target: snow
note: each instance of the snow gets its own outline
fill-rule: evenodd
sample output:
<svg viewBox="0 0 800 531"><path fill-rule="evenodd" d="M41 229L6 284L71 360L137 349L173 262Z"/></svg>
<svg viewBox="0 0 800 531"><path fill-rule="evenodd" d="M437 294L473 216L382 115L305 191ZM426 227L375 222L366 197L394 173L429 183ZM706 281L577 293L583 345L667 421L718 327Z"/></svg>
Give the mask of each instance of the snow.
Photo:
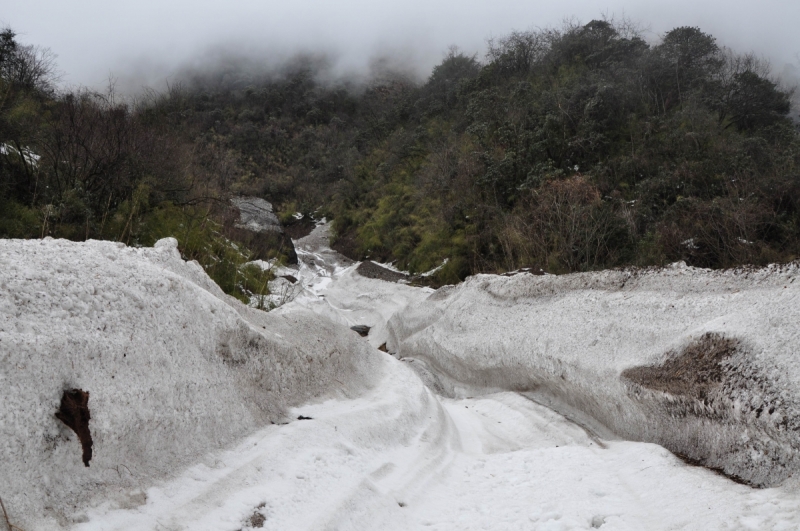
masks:
<svg viewBox="0 0 800 531"><path fill-rule="evenodd" d="M150 249L134 249L110 242L73 243L61 240L0 240L0 376L6 396L0 415L0 495L23 529L49 529L84 517L72 507L89 505L94 499L127 496L127 491L174 474L212 451L229 445L264 426L289 419L288 408L301 403L333 397L355 396L373 383L380 355L345 331L299 308L288 316L254 311L223 294L197 264L182 261L173 239L167 239ZM64 389L88 390L94 453L89 469L83 466L79 444L72 432L54 417Z"/></svg>
<svg viewBox="0 0 800 531"><path fill-rule="evenodd" d="M38 166L39 160L42 158L27 147L22 147L22 157L26 164L34 167ZM18 157L20 156L20 151L15 147L7 143L2 143L0 146L0 155L14 155Z"/></svg>
<svg viewBox="0 0 800 531"><path fill-rule="evenodd" d="M667 418L661 410L666 394L635 388L619 379L622 369L657 362L707 330L735 336L750 350L735 375L769 375L771 384L749 394L739 385L740 409L780 389L780 413L792 417L798 369L790 354L799 321L794 267L734 272L712 272L679 266L663 271L598 273L563 276L479 276L436 291L361 277L354 264L327 248L327 223L322 223L307 237L296 242L299 265L284 272L298 278L295 300L265 314L224 296L197 265L180 261L172 241L161 241L155 249L131 249L107 242L0 241L0 376L13 383L7 408L0 411L0 493L17 524L26 529L125 530L335 529L340 530L523 530L800 529L800 497L794 478L772 488L754 489L704 468L688 465L652 440L675 445L697 421L721 445L727 433L705 416ZM51 417L64 385L89 389L96 454L89 469L82 467L74 438ZM797 444L772 420L741 416L730 424L751 441L784 441L787 456ZM49 429L71 437L49 451L31 443ZM347 329L357 323L373 327L366 339ZM95 330L102 320L114 324L102 334ZM374 349L385 342L393 356Z"/></svg>
<svg viewBox="0 0 800 531"><path fill-rule="evenodd" d="M388 351L423 362L449 396L463 396L494 390L518 390L564 413L577 413L584 424L603 427L626 439L654 442L757 485L777 485L800 470L798 424L800 417L800 362L795 353L800 338L800 289L798 265L734 271L710 271L678 265L662 270L611 271L560 276L517 275L512 277L477 275L457 287L442 287L422 304L410 306L393 316L389 323ZM704 401L647 389L621 377L625 368L657 365L708 332L739 340L743 347L726 362L727 379L722 389Z"/></svg>
<svg viewBox="0 0 800 531"><path fill-rule="evenodd" d="M473 399L437 401L401 363L386 356L383 382L363 396L351 401L331 401L295 410L313 419L265 429L230 450L215 454L174 480L147 490L145 504L114 509L107 503L87 513L88 522L74 529L83 530L189 529L193 530L250 529L246 522L256 511L266 517L263 529L407 530L411 529L520 530L610 529L614 530L709 529L796 529L800 507L796 494L779 489L758 490L739 485L706 470L688 466L658 445L615 441L599 442L559 415L514 393L500 393Z"/></svg>

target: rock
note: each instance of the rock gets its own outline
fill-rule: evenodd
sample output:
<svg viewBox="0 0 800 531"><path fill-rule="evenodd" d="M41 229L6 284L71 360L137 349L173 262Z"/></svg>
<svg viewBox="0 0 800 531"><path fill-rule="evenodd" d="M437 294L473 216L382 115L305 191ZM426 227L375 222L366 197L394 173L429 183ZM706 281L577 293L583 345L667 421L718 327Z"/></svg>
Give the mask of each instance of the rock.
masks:
<svg viewBox="0 0 800 531"><path fill-rule="evenodd" d="M364 325L358 325L350 327L350 329L358 333L360 336L365 337L369 334L371 327Z"/></svg>
<svg viewBox="0 0 800 531"><path fill-rule="evenodd" d="M230 200L234 207L227 222L225 235L232 240L240 242L253 252L252 260L268 260L278 255L283 255L287 264L297 264L297 257L291 237L283 228L274 212L271 203L263 199L255 197L238 197ZM235 218L238 210L238 219Z"/></svg>
<svg viewBox="0 0 800 531"><path fill-rule="evenodd" d="M263 199L255 197L237 197L230 201L239 209L240 217L236 227L245 229L255 232L273 232L284 233L283 229L279 220L273 211L272 204Z"/></svg>
<svg viewBox="0 0 800 531"><path fill-rule="evenodd" d="M290 282L291 284L295 284L297 282L297 278L291 275L282 275L278 278L283 278Z"/></svg>

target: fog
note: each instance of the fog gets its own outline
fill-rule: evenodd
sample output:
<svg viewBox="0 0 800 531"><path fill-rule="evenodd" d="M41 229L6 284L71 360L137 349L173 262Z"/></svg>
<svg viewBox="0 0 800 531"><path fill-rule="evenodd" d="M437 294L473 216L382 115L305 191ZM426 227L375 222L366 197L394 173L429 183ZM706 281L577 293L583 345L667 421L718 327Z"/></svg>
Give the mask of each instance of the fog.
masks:
<svg viewBox="0 0 800 531"><path fill-rule="evenodd" d="M232 57L246 58L249 63L266 66L275 65L300 52L329 57L335 73L368 75L379 65L407 71L411 75L424 78L452 45L482 58L488 38L506 35L509 31L560 25L566 17L581 22L604 17L627 18L642 25L647 39L656 42L661 34L676 26L695 25L718 38L718 43L741 52L754 52L771 60L776 74L799 71L786 65L799 65L800 48L800 3L796 0L677 0L656 4L641 0L610 0L604 3L585 0L546 1L538 0L408 0L401 2L354 0L302 0L174 1L141 0L137 2L29 0L8 3L0 14L0 22L16 30L20 42L48 47L57 55L64 84L100 88L113 76L126 93L147 86L161 87L187 68L206 68Z"/></svg>

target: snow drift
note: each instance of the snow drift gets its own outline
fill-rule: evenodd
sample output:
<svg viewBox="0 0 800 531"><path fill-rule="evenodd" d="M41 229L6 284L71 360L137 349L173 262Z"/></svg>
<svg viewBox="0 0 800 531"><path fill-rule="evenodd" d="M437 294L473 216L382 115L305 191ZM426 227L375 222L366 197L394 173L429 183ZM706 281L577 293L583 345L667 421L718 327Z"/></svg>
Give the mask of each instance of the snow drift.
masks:
<svg viewBox="0 0 800 531"><path fill-rule="evenodd" d="M442 287L421 304L410 305L388 322L388 349L399 357L414 358L442 393L460 397L498 389L520 391L603 433L612 432L627 439L659 443L674 452L756 486L775 486L800 469L800 359L797 355L800 333L799 265L713 272L677 264L665 269L610 271L560 276L521 274L510 277L478 275L457 286Z"/></svg>
<svg viewBox="0 0 800 531"><path fill-rule="evenodd" d="M0 411L0 494L17 525L30 529L55 528L85 519L79 508L99 499L110 500L121 507L144 503L138 490L195 462L210 451L229 445L269 423L287 421L289 408L310 401L357 395L381 379L380 355L353 333L299 307L276 315L256 311L223 294L197 263L182 261L172 238L159 241L154 248L128 248L121 244L95 241L76 243L60 240L0 240L0 377L6 401ZM81 446L72 430L55 417L65 390L88 391L93 455L88 467L83 465Z"/></svg>

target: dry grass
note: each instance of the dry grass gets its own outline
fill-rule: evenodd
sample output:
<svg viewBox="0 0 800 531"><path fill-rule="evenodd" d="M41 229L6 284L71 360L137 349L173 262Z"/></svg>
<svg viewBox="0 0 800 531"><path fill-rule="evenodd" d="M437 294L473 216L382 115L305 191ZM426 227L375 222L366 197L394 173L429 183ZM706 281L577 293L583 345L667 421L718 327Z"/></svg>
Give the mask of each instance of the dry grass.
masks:
<svg viewBox="0 0 800 531"><path fill-rule="evenodd" d="M625 370L622 376L646 388L702 400L706 398L711 391L719 387L722 383L724 375L723 361L735 353L739 347L739 341L713 333L708 333L689 344L680 354L672 356L661 366L653 367L636 367Z"/></svg>
<svg viewBox="0 0 800 531"><path fill-rule="evenodd" d="M7 527L8 531L24 531L23 529L11 523L6 509L1 497L0 500L0 508L2 508L3 515L5 523Z"/></svg>

